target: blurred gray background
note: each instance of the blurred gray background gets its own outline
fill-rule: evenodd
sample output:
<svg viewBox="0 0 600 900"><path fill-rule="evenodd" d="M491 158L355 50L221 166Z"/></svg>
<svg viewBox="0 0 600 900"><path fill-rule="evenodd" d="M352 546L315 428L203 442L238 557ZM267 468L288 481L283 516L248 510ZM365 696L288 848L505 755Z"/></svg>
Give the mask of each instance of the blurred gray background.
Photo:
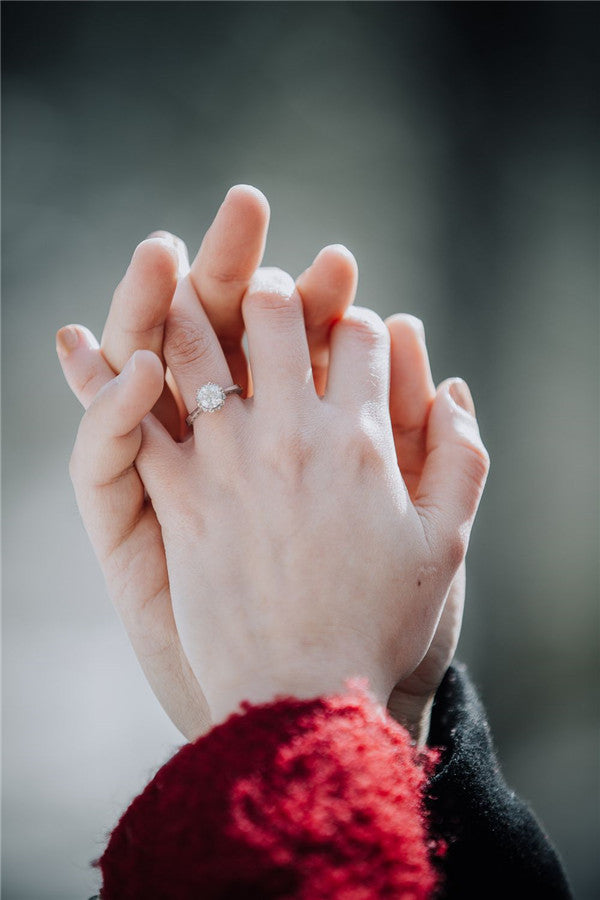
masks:
<svg viewBox="0 0 600 900"><path fill-rule="evenodd" d="M98 884L89 862L101 852L108 831L133 796L182 741L148 689L109 601L74 503L66 468L81 412L63 380L54 352L54 332L66 322L82 322L100 336L111 295L137 242L156 227L174 230L195 250L228 187L240 181L258 185L272 202L272 228L265 261L299 275L324 243L345 242L360 264L359 302L386 314L406 310L424 319L436 382L455 373L469 380L493 466L469 553L468 599L460 650L483 696L507 780L535 809L563 858L576 898L598 898L598 239L598 5L594 3L53 3L3 2L3 20L3 687L3 895L8 900L85 900Z"/></svg>

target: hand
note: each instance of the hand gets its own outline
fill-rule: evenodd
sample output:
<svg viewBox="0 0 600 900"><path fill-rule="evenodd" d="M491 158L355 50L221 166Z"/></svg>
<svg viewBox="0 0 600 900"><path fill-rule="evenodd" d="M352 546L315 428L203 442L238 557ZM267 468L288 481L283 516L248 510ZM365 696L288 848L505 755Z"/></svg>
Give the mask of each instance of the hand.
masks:
<svg viewBox="0 0 600 900"><path fill-rule="evenodd" d="M94 418L93 409L81 427L71 462L82 515L105 574L108 590L123 620L140 663L156 695L175 724L190 741L211 727L205 699L183 652L173 618L168 577L160 527L133 464L141 438L139 427L124 439L121 421ZM90 332L77 325L61 330L56 346L69 386L87 409L101 388L106 387L136 349L151 350L162 358L165 319L171 305L178 276L184 293L201 292L202 302L212 312L229 362L243 384L246 378L240 327L240 303L248 281L263 255L269 212L264 196L252 188L241 186L230 190L188 273L187 253L182 242L167 234L144 241L135 252L128 272L116 291L102 339L102 353ZM329 326L353 300L356 284L356 264L344 247L326 247L301 277L315 383L322 387L326 368ZM182 435L185 410L168 371L166 385L153 411L175 437ZM148 363L142 358L134 382Z"/></svg>
<svg viewBox="0 0 600 900"><path fill-rule="evenodd" d="M430 644L450 585L462 561L488 466L474 417L454 402L449 384L437 393L430 412L425 463L415 503L411 503L397 465L388 410L389 334L377 315L355 310L334 326L326 398L319 400L313 386L300 298L288 276L273 271L254 278L242 302L256 392L253 401L230 397L222 414L200 416L195 422L196 439L177 445L151 416L143 424L144 438L137 463L159 519L165 544L174 614L186 657L204 688L214 719L220 722L245 698L257 703L287 692L302 697L341 689L346 676L366 674L376 697L385 704L394 685L416 668ZM226 385L232 380L222 350L200 306L183 300L166 332L165 357L189 409L193 407L195 388L209 378ZM95 418L107 418L116 408L123 418L125 395L138 414L151 407L162 389L162 369L154 357L146 354L140 377L130 372L123 388L117 378L96 402ZM202 352L192 361L179 339L192 326Z"/></svg>
<svg viewBox="0 0 600 900"><path fill-rule="evenodd" d="M431 374L422 322L411 316L399 313L386 321L391 334L392 360L390 391L390 407L398 463L412 499L418 489L426 454L428 416L436 391ZM341 246L326 248L296 283L302 297L315 384L320 395L326 386L329 333L332 324L352 301L356 285L356 271L353 259ZM465 573L463 564L453 580L435 636L425 657L415 672L393 689L388 706L390 713L409 729L419 743L424 743L428 734L429 713L434 695L454 654L460 633L465 591ZM196 275L195 286L199 295L205 297L204 306L223 346L234 379L243 385L247 384L247 367L241 344L244 329L241 312L241 294L234 294L221 298L218 282L215 291L208 290L201 277ZM475 413L467 386L455 379L453 390L461 390L468 408ZM116 306L112 320L114 338L119 335L121 307ZM165 237L181 248L182 241L164 232Z"/></svg>
<svg viewBox="0 0 600 900"><path fill-rule="evenodd" d="M181 654L179 642L166 627L173 616L157 615L166 604L144 604L144 580L132 582L120 605L131 625L132 639L156 693L182 732L191 739L209 725L202 710L202 695ZM161 282L155 271L168 248L156 241L144 243L138 250L130 271L115 296L103 338L104 351L118 372L133 348L147 346L160 351L164 319L170 300L171 289L155 290ZM424 459L423 452L411 454L411 448L423 446L427 415L434 392L424 346L417 336L421 324L409 317L400 316L388 321L392 335L391 407L399 462L410 489L420 476L414 458ZM205 294L216 299L228 283L242 285L245 265L246 277L253 254L261 256L268 213L265 200L250 188L232 189L204 242L193 267L197 284L205 283ZM352 298L356 278L352 258L339 247L323 250L311 268L297 280L302 292L315 378L321 393L326 376L328 326ZM390 699L390 711L412 730L422 728L429 702L451 659L459 632L464 590L464 569L455 579L431 648L414 675L395 688ZM91 378L88 369L99 361L86 345L91 337L84 332L80 352L64 360L65 370L81 399L87 404L102 378L110 378L108 370ZM231 289L218 322L230 360L236 355L236 341L231 337L242 332L239 296ZM164 567L164 553L151 532L142 536L142 552L148 562L157 557L159 565L142 567L145 575ZM121 515L111 522L113 533L127 523L127 505L122 494L118 508ZM177 239L165 234L168 243L176 248L181 272L186 260L185 248ZM230 233L245 252L238 264L237 277L230 262L236 258L235 240L226 241ZM399 399L410 395L419 399L420 415L410 414L411 404ZM181 404L174 432L181 430ZM205 302L215 317L219 306ZM413 376L426 368L427 377L419 379ZM237 365L238 380L243 379L243 367ZM82 396L82 384L87 381L86 397ZM210 294L211 279L217 288ZM256 234L254 246L248 237ZM242 224L234 228L236 216ZM402 360L413 362L402 367Z"/></svg>
<svg viewBox="0 0 600 900"><path fill-rule="evenodd" d="M391 367L390 410L398 463L412 502L418 499L427 454L429 414L436 395L425 342L425 332L421 321L409 315L399 314L385 320L391 334ZM417 743L424 746L428 737L430 713L435 693L454 655L460 634L465 594L465 567L463 562L453 580L432 642L424 658L414 672L395 686L388 701L388 710L393 717L407 728ZM470 393L465 383L458 379L452 379L440 385L438 391L448 389L461 395L459 401L474 416L475 412Z"/></svg>

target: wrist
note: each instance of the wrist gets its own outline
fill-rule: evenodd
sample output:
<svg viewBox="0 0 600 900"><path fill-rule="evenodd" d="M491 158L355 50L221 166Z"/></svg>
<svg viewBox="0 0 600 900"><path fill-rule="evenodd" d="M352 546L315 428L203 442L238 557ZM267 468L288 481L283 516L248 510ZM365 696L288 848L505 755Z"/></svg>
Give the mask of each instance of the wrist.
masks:
<svg viewBox="0 0 600 900"><path fill-rule="evenodd" d="M416 746L421 749L426 746L428 740L431 720L431 712L435 693L419 696L404 694L395 688L388 700L387 707L389 714L408 731Z"/></svg>
<svg viewBox="0 0 600 900"><path fill-rule="evenodd" d="M354 671L317 671L305 665L299 673L290 672L277 676L270 672L257 676L239 675L235 681L222 682L207 694L209 702L213 724L223 723L231 714L238 712L243 702L256 706L270 703L279 698L290 697L300 700L308 700L326 696L342 695L347 693L351 679L361 679L365 681L367 689L372 698L385 709L388 691L369 673L360 670Z"/></svg>

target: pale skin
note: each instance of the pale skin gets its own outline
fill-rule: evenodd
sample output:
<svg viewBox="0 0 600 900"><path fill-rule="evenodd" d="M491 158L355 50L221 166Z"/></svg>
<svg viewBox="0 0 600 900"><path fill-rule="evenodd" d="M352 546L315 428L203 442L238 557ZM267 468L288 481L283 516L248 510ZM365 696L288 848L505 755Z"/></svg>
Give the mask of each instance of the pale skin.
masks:
<svg viewBox="0 0 600 900"><path fill-rule="evenodd" d="M59 332L59 356L69 384L86 409L73 453L71 471L82 516L138 658L161 704L185 736L191 740L233 711L244 698L260 703L282 692L306 697L341 689L348 676L367 675L374 695L422 742L426 738L431 700L456 649L464 597L464 554L488 467L468 389L458 378L433 386L421 324L411 316L394 316L384 325L373 312L352 308L357 277L353 255L338 245L326 248L296 282L278 270L257 270L264 251L269 211L263 195L242 185L230 191L189 270L182 243L166 234L142 242L115 294L100 348L86 329L73 325ZM254 394L251 399L229 398L223 411L199 416L185 441L184 412L194 407L194 390L205 381L247 384L247 366L240 343L247 330ZM166 390L161 361L169 365Z"/></svg>

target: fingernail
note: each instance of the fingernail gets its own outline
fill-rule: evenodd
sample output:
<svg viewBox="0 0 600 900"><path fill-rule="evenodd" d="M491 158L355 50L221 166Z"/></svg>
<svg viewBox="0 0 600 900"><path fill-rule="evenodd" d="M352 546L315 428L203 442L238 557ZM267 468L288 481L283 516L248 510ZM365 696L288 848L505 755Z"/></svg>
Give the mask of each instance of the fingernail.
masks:
<svg viewBox="0 0 600 900"><path fill-rule="evenodd" d="M353 262L356 262L354 255L343 243L334 243L321 248L313 260L313 264L319 259L322 254L329 253L333 251L340 255L345 257Z"/></svg>
<svg viewBox="0 0 600 900"><path fill-rule="evenodd" d="M354 256L350 250L343 244L338 242L329 245L322 249L328 249L333 250L342 255L348 258L354 259Z"/></svg>
<svg viewBox="0 0 600 900"><path fill-rule="evenodd" d="M169 241L173 241L173 235L169 232L161 229L153 231L147 235L146 240L154 238L160 238Z"/></svg>
<svg viewBox="0 0 600 900"><path fill-rule="evenodd" d="M79 342L79 334L76 328L72 326L67 326L60 329L56 335L56 345L57 353L63 358L69 355L77 346Z"/></svg>
<svg viewBox="0 0 600 900"><path fill-rule="evenodd" d="M167 232L161 231L156 231L147 235L136 247L132 256L132 263L140 248L145 242L151 239L159 240L164 247L168 250L176 260L178 255L177 249L177 245L173 235Z"/></svg>
<svg viewBox="0 0 600 900"><path fill-rule="evenodd" d="M158 239L175 258L178 259L179 251L179 243L180 243L176 237L170 233L162 231L156 231L149 234L145 240L152 239Z"/></svg>
<svg viewBox="0 0 600 900"><path fill-rule="evenodd" d="M449 385L449 393L451 397L458 406L474 417L475 417L475 409L471 393L466 383L461 380L456 380Z"/></svg>
<svg viewBox="0 0 600 900"><path fill-rule="evenodd" d="M415 316L410 315L410 318L412 325L419 335L424 343L426 339L424 325L421 319Z"/></svg>

